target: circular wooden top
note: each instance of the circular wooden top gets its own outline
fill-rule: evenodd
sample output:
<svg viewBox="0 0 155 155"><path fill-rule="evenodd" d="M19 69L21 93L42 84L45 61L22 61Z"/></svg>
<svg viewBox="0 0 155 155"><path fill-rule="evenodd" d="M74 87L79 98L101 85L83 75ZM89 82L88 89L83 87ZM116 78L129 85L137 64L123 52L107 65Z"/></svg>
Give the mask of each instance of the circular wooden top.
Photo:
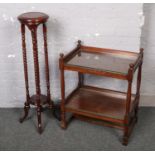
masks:
<svg viewBox="0 0 155 155"><path fill-rule="evenodd" d="M37 25L43 23L44 23L48 20L49 16L47 14L39 12L26 12L28 13L24 13L18 16L18 20L22 23L28 25Z"/></svg>

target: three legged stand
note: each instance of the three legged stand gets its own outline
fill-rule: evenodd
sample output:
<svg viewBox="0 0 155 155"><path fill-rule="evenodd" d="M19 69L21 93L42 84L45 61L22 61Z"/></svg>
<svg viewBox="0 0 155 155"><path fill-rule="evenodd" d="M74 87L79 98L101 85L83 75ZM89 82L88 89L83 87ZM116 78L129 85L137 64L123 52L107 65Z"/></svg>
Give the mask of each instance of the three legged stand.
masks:
<svg viewBox="0 0 155 155"><path fill-rule="evenodd" d="M25 120L28 115L29 110L30 108L30 104L35 105L37 110L38 126L38 131L41 135L42 131L42 126L41 115L42 109L44 104L48 104L49 108L53 109L53 102L51 99L50 91L49 72L48 54L47 45L47 31L46 24L45 24L49 16L43 13L35 12L31 12L29 13L25 13L19 16L18 19L21 23L22 42L23 56L24 72L25 78L26 96L26 100L24 108L24 115L20 120L21 123ZM25 25L27 26L31 33L32 39L33 50L34 68L35 78L36 94L30 97L29 92L28 72L27 61L26 47L25 38ZM39 61L38 56L38 50L37 33L37 29L40 24L43 24L43 32L44 44L45 64L46 85L47 89L47 95L43 95L41 94L40 83Z"/></svg>

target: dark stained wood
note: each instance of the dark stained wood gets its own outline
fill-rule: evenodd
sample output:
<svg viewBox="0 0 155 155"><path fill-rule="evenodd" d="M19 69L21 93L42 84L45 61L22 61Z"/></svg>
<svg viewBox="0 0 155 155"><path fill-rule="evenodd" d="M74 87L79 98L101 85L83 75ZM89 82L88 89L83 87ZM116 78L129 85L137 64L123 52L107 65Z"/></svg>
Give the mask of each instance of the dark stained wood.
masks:
<svg viewBox="0 0 155 155"><path fill-rule="evenodd" d="M67 123L66 125L65 112L71 112L77 118L87 121L112 127L123 129L124 135L123 134L122 144L127 146L129 137L134 126L137 121L137 117L138 109L140 94L141 74L143 57L143 49L140 49L140 53L110 49L92 47L81 45L81 41L78 41L78 45L75 49L65 56L62 53L59 61L61 81L61 93L62 97L61 104L61 127L66 129ZM84 85L84 73L88 74L92 74L100 76L105 76L125 80L128 82L127 92L122 92L104 89ZM67 97L65 97L65 86L64 71L66 70L77 71L78 73L79 80L77 88ZM101 60L106 61L96 65L91 59L83 60L81 62L81 58L88 55L92 55L100 57L105 57ZM134 72L138 69L137 86L137 90L136 94L132 94L132 84ZM119 62L120 68L118 65Z"/></svg>
<svg viewBox="0 0 155 155"><path fill-rule="evenodd" d="M134 64L134 68L133 71L135 71L141 64L143 60L143 50L145 49L141 48L140 50L140 54L139 54L138 58Z"/></svg>
<svg viewBox="0 0 155 155"><path fill-rule="evenodd" d="M71 52L65 56L64 57L64 69L67 70L76 71L78 72L92 74L105 76L115 78L126 80L127 80L128 76L128 73L129 65L133 65L133 71L135 71L140 64L139 64L142 60L142 53L136 53L125 51L116 50L108 49L104 49L92 47L86 47L80 44ZM90 52L87 50L90 49ZM96 53L95 51L96 49Z"/></svg>
<svg viewBox="0 0 155 155"><path fill-rule="evenodd" d="M111 121L112 120L116 122L121 123L124 118L125 114L125 109L126 103L125 105L126 99L126 95L125 93L115 92L111 90L103 89L98 89L94 87L86 86L82 86L84 87L79 88L66 103L65 106L65 110L69 112L72 112L86 116L89 116L93 118L96 118L108 121L110 120ZM134 94L132 97L132 103L134 100Z"/></svg>
<svg viewBox="0 0 155 155"><path fill-rule="evenodd" d="M18 16L18 19L21 23L27 25L30 29L30 27L35 25L35 26L46 22L48 20L49 16L47 14L39 12L26 12L28 13L24 13Z"/></svg>
<svg viewBox="0 0 155 155"><path fill-rule="evenodd" d="M138 121L138 112L139 104L140 96L140 92L141 78L142 70L143 56L143 50L145 49L141 48L140 51L142 56L142 60L140 64L139 65L138 71L137 82L137 90L136 94L137 98L137 104L135 108L135 116L136 114L135 118L136 116L136 121Z"/></svg>
<svg viewBox="0 0 155 155"><path fill-rule="evenodd" d="M53 102L51 99L50 91L49 76L49 68L48 59L47 40L47 32L45 23L49 17L46 14L38 12L28 12L18 16L18 20L21 22L22 42L23 53L24 71L25 78L26 96L26 100L24 108L24 115L20 120L21 123L25 120L28 115L30 104L35 105L37 108L38 127L38 131L41 135L42 131L42 126L41 115L42 107L44 104L48 104L51 109L53 106ZM25 25L28 27L31 32L33 49L34 68L35 78L36 94L30 97L29 92L28 74L27 59L26 51L25 34ZM43 33L44 43L45 61L46 79L47 91L47 95L45 95L41 94L40 83L39 63L38 53L37 36L37 29L40 24L43 24Z"/></svg>
<svg viewBox="0 0 155 155"><path fill-rule="evenodd" d="M104 54L102 53L116 54L122 56L120 55L133 56L137 56L137 53L128 51L118 50L114 49L102 48L87 46L81 46L81 50L82 50L89 53L93 53Z"/></svg>
<svg viewBox="0 0 155 155"><path fill-rule="evenodd" d="M84 85L84 74L79 72L78 72L78 76L79 80L78 85L80 87Z"/></svg>
<svg viewBox="0 0 155 155"><path fill-rule="evenodd" d="M123 130L124 129L124 125L123 127L122 124L117 123L113 123L108 121L103 120L105 121L99 119L91 118L86 116L75 114L73 116L78 119L84 121L95 124L109 127L113 128L117 128Z"/></svg>
<svg viewBox="0 0 155 155"><path fill-rule="evenodd" d="M64 66L63 61L64 55L62 54L60 54L59 64L60 68L60 76L61 80L60 78L61 84L61 127L64 129L66 129L66 125L65 114L65 89L64 74Z"/></svg>
<svg viewBox="0 0 155 155"><path fill-rule="evenodd" d="M24 108L24 116L21 118L20 118L19 122L20 120L21 124L28 115L29 110L30 108L30 104L29 100L30 100L29 90L28 75L27 59L26 49L25 36L25 25L23 24L21 24L21 28L22 42L23 57L24 72L25 81L26 95L26 100Z"/></svg>
<svg viewBox="0 0 155 155"><path fill-rule="evenodd" d="M83 73L92 74L100 76L104 76L108 77L115 78L123 80L127 80L128 76L127 78L127 75L112 73L114 72L108 72L110 71L106 72L102 71L88 68L87 67L83 67L70 65L65 65L64 68L66 70L75 71Z"/></svg>
<svg viewBox="0 0 155 155"><path fill-rule="evenodd" d="M41 106L45 104L47 104L48 100L48 97L46 95L42 95L42 93L40 96L34 95L31 96L30 99L31 104L37 106L38 96L39 98L40 104Z"/></svg>
<svg viewBox="0 0 155 155"><path fill-rule="evenodd" d="M131 104L131 101L132 87L133 74L134 70L132 69L134 69L134 65L132 64L129 65L128 76L128 88L127 92L126 105L126 109L124 122L126 125L124 128L123 143L123 145L127 145L128 143L129 136L130 122L130 112L131 106L130 108Z"/></svg>
<svg viewBox="0 0 155 155"><path fill-rule="evenodd" d="M41 92L40 85L40 79L39 68L38 55L37 40L37 27L33 27L33 29L31 29L32 41L33 46L33 50L34 66L35 77L36 93L37 97L36 100L37 110L38 126L38 130L40 134L42 132L41 117L41 106L40 102L41 104L40 99Z"/></svg>
<svg viewBox="0 0 155 155"><path fill-rule="evenodd" d="M63 60L66 62L73 58L75 55L79 53L79 49L81 48L81 41L79 40L76 48L75 48L70 52L63 57Z"/></svg>
<svg viewBox="0 0 155 155"><path fill-rule="evenodd" d="M116 74L120 74L127 75L128 71L129 64L134 63L136 59L137 61L138 55L134 57L130 58L131 57L121 55L105 53L99 55L94 53L86 53L83 51L81 51L81 55L79 56L78 54L71 59L71 60L66 63L66 65L75 66L86 68L91 70L92 69L101 71L106 72L112 72ZM114 65L112 67L112 64L116 64ZM125 65L122 65L123 64Z"/></svg>
<svg viewBox="0 0 155 155"><path fill-rule="evenodd" d="M25 25L23 24L21 24L22 39L22 43L23 53L23 61L24 69L25 81L26 95L26 102L28 102L30 97L29 93L29 89L28 74L27 59L26 49L25 36Z"/></svg>
<svg viewBox="0 0 155 155"><path fill-rule="evenodd" d="M47 91L47 95L48 99L49 107L52 109L54 105L53 104L52 99L51 101L50 87L50 83L49 68L48 56L47 41L47 28L45 23L43 23L43 32L44 42L44 46L45 60L45 69L46 81Z"/></svg>

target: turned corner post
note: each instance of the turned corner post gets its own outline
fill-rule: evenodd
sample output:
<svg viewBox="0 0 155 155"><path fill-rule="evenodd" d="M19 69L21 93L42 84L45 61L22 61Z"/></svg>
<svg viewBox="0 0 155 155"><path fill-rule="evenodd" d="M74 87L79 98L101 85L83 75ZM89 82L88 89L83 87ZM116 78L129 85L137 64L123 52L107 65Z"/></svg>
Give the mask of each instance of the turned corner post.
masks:
<svg viewBox="0 0 155 155"><path fill-rule="evenodd" d="M84 74L79 72L78 73L78 87L81 87L84 83ZM82 45L80 44L82 43L81 40L78 40L77 42L77 46L79 49ZM81 50L78 51L78 56L81 56Z"/></svg>
<svg viewBox="0 0 155 155"><path fill-rule="evenodd" d="M61 89L61 126L64 130L66 127L65 112L65 86L64 71L64 53L63 55L61 52L59 61L60 75Z"/></svg>
<svg viewBox="0 0 155 155"><path fill-rule="evenodd" d="M143 53L144 49L142 48L140 48L140 53L141 61L138 68L137 83L136 93L137 103L135 109L135 113L136 123L138 120L138 109L140 97L140 93L141 79L142 70L143 58Z"/></svg>
<svg viewBox="0 0 155 155"><path fill-rule="evenodd" d="M130 115L129 117L130 111L131 102L132 90L132 84L133 78L134 68L134 64L130 64L129 66L128 75L128 84L127 93L126 106L125 121L128 125L129 121Z"/></svg>
<svg viewBox="0 0 155 155"><path fill-rule="evenodd" d="M140 92L141 78L142 69L143 57L143 53L144 49L142 48L140 48L140 52L141 60L140 64L138 68L137 82L136 96L137 98L138 96L138 101L140 96Z"/></svg>
<svg viewBox="0 0 155 155"><path fill-rule="evenodd" d="M145 48L140 48L140 55L141 53L143 58L144 49Z"/></svg>
<svg viewBox="0 0 155 155"><path fill-rule="evenodd" d="M78 87L80 87L84 85L84 74L79 72L78 73Z"/></svg>
<svg viewBox="0 0 155 155"><path fill-rule="evenodd" d="M59 62L60 74L61 88L61 94L62 102L64 105L65 93L65 88L64 75L64 65L63 58L64 60L64 55L62 52L60 55Z"/></svg>
<svg viewBox="0 0 155 155"><path fill-rule="evenodd" d="M77 41L77 46L80 47L82 43L82 41L80 40Z"/></svg>
<svg viewBox="0 0 155 155"><path fill-rule="evenodd" d="M141 80L142 69L143 59L143 53L144 49L142 48L140 48L140 52L141 60L140 64L138 68L138 72L137 81L137 88L136 97L137 95L139 99L140 94L140 90Z"/></svg>
<svg viewBox="0 0 155 155"><path fill-rule="evenodd" d="M124 131L123 140L122 144L125 145L129 144L128 143L129 135L129 125L131 120L130 117L131 117L130 114L131 98L132 96L132 84L133 78L134 68L134 64L130 64L129 66L128 75L128 83L127 94L126 105L126 109L124 123Z"/></svg>

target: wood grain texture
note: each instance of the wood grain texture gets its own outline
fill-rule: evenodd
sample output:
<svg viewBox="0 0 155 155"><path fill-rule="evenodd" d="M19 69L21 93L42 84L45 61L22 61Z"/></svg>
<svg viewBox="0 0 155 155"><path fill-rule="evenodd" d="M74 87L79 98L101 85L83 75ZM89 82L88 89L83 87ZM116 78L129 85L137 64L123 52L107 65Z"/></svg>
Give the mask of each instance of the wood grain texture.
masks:
<svg viewBox="0 0 155 155"><path fill-rule="evenodd" d="M61 76L61 92L62 96L61 105L62 120L61 121L63 125L62 128L66 128L66 124L65 113L70 111L76 117L86 121L93 122L98 119L97 124L105 124L106 126L115 127L123 129L124 134L122 140L123 146L128 144L129 137L134 126L137 121L138 117L137 115L138 111L138 107L140 94L141 74L142 65L143 57L143 51L141 48L139 53L135 53L127 51L123 51L112 49L108 49L92 47L81 45L81 41L78 41L77 47L65 56L61 53L59 64ZM128 82L128 87L126 92L122 92L104 89L84 85L84 74L92 74L100 76L105 76L125 80ZM66 70L77 71L78 73L79 82L77 88L65 99L65 84L64 71ZM132 95L132 82L134 74L138 68L137 87L137 93ZM94 60L94 57L97 57L101 60ZM89 58L92 56L93 54L93 58ZM104 121L103 123L100 121Z"/></svg>
<svg viewBox="0 0 155 155"><path fill-rule="evenodd" d="M25 78L26 96L26 100L24 108L24 115L20 120L21 123L25 120L28 115L30 104L35 105L37 109L38 128L38 132L41 134L43 130L42 129L42 122L41 115L42 107L44 104L48 104L50 108L53 108L53 102L51 99L50 91L49 74L48 54L47 45L47 31L45 23L49 17L46 14L38 12L29 12L27 13L21 14L21 15L17 17L21 24L22 40L23 55L24 71ZM34 76L35 74L34 80L35 78L36 93L30 97L29 92L28 72L27 61L26 49L25 36L25 27L26 25L29 29L31 33L33 50L34 70ZM47 91L47 95L45 95L41 94L40 81L40 75L39 64L38 51L37 32L37 31L39 24L43 24L43 34L44 44L45 64L45 70Z"/></svg>

